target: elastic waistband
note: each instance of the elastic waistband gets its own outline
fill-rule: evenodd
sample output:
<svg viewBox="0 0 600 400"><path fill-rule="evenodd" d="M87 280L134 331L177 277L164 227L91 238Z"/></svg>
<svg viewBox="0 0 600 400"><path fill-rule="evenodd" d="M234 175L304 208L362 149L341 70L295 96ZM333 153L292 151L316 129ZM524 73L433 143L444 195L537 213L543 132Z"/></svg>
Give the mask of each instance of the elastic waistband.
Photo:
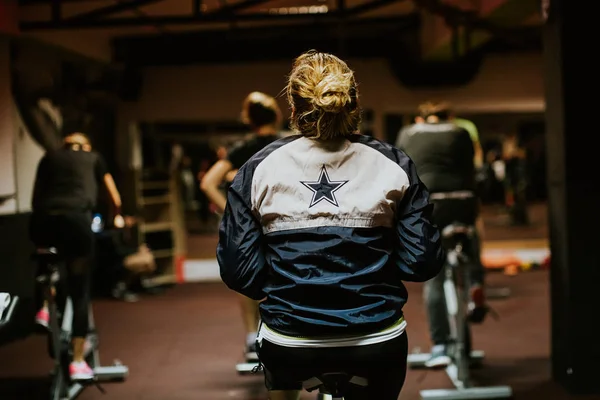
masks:
<svg viewBox="0 0 600 400"><path fill-rule="evenodd" d="M359 335L338 337L318 338L298 337L281 334L271 329L265 324L261 322L259 326L257 339L259 346L263 339L275 344L287 347L348 347L361 346L381 343L398 337L404 333L407 323L403 317L391 326L386 328L381 331L363 335Z"/></svg>

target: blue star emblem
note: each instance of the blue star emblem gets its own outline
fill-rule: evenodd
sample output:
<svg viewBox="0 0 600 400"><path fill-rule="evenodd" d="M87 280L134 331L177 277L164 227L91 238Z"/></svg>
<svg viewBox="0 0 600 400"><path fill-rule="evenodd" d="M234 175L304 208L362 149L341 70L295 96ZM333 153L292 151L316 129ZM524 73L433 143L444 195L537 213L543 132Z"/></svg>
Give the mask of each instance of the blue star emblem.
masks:
<svg viewBox="0 0 600 400"><path fill-rule="evenodd" d="M324 165L320 173L319 179L316 181L300 181L304 186L311 190L313 194L309 208L324 200L337 207L339 207L337 200L334 193L349 181L348 180L342 181L331 181Z"/></svg>

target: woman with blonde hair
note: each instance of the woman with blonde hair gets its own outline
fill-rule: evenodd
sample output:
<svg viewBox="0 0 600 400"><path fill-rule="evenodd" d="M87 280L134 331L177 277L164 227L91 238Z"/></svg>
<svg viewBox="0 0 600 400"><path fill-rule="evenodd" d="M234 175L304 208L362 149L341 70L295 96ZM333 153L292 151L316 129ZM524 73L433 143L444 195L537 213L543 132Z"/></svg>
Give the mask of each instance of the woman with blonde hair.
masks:
<svg viewBox="0 0 600 400"><path fill-rule="evenodd" d="M251 157L267 145L278 139L281 122L281 112L276 101L272 96L259 92L252 92L243 100L241 118L243 123L250 127L252 134L247 138L237 143L228 151L226 156L218 160L203 176L200 185L201 189L217 209L218 214L224 212L227 200L221 190L221 185L230 183L238 170ZM256 333L259 321L258 306L257 302L245 296L240 296L240 302L246 335L245 357L248 362L257 361L256 348Z"/></svg>
<svg viewBox="0 0 600 400"><path fill-rule="evenodd" d="M342 60L330 54L311 51L295 59L287 87L288 100L292 110L291 123L297 134L273 142L250 159L239 171L228 191L227 204L221 225L217 255L222 278L231 289L257 300L264 299L260 304L261 323L258 334L258 354L265 371L265 382L271 398L296 399L304 381L329 372L340 372L367 379L367 386L349 385L344 395L346 399L397 400L406 374L407 340L402 309L408 298L403 281L425 281L436 276L442 267L443 257L438 229L432 224L428 192L417 176L413 163L404 153L389 145L357 132L360 120L359 95L353 72Z"/></svg>

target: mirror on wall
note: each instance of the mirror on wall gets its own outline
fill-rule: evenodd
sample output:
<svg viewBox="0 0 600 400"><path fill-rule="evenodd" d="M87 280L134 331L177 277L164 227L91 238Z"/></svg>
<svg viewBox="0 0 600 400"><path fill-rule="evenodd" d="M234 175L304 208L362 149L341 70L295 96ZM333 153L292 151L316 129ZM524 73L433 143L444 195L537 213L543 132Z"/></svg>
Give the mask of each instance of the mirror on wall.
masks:
<svg viewBox="0 0 600 400"><path fill-rule="evenodd" d="M171 171L178 181L179 194L185 217L185 227L188 233L195 234L216 234L218 227L219 215L200 189L200 181L209 168L220 159L226 157L227 151L234 143L244 138L248 133L247 127L237 121L221 120L223 121L197 121L146 123L140 125L142 136L142 153L144 169L152 168Z"/></svg>

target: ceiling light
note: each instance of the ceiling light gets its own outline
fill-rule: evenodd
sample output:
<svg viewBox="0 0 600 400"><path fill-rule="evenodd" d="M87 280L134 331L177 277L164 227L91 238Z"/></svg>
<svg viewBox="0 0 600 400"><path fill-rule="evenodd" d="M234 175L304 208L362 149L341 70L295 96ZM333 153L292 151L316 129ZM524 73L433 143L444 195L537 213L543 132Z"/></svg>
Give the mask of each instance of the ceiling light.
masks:
<svg viewBox="0 0 600 400"><path fill-rule="evenodd" d="M272 8L268 10L268 14L274 14L285 15L292 14L296 15L301 14L323 14L328 12L328 6L322 5L316 6L314 5L309 7L304 6L302 7L288 7Z"/></svg>

